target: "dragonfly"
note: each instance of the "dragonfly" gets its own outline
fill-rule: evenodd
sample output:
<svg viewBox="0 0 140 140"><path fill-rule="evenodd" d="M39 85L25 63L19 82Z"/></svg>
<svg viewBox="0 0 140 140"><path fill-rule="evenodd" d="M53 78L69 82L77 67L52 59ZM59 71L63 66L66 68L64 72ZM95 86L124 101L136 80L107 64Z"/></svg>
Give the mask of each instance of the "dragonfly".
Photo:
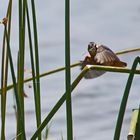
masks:
<svg viewBox="0 0 140 140"><path fill-rule="evenodd" d="M127 63L120 60L114 52L108 47L107 46L98 44L94 42L90 42L88 45L88 54L82 62L81 60L81 70L87 65L100 65L109 66L122 67L126 67L127 65ZM84 77L87 79L97 78L98 77L104 74L105 72L106 71L101 71L93 70L94 69L90 70L86 73Z"/></svg>

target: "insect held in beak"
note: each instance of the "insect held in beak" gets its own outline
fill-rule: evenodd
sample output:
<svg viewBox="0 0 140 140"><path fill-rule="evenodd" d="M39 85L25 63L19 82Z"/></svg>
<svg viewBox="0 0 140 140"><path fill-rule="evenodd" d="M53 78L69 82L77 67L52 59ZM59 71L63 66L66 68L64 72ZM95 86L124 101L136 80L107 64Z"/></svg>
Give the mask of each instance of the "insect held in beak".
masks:
<svg viewBox="0 0 140 140"><path fill-rule="evenodd" d="M122 67L126 67L127 65L128 64L120 60L112 50L107 47L103 45L99 45L93 42L90 42L88 45L88 51L89 55L85 57L84 61L82 61L81 66L81 70L87 65L98 65L111 66ZM84 77L87 79L90 79L98 77L105 73L105 71L89 70L85 75Z"/></svg>

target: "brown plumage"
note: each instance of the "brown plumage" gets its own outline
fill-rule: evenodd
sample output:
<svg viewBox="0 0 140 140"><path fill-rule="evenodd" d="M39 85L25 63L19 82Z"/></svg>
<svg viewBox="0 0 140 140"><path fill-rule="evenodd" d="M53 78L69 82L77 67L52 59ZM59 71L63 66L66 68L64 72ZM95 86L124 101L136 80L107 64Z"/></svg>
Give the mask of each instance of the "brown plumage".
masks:
<svg viewBox="0 0 140 140"><path fill-rule="evenodd" d="M127 63L120 61L120 60L112 50L107 47L103 45L97 45L96 43L92 42L90 42L88 46L88 49L89 55L85 57L85 58L81 65L81 69L82 69L87 65L95 65L93 64L98 65L113 66L120 67L126 67L127 65ZM90 75L94 72L94 70L91 70L91 71L87 72L87 74L86 73L85 78L90 78L90 76L89 77L88 73L90 73ZM101 76L103 74L102 72ZM92 71L92 73L90 72Z"/></svg>

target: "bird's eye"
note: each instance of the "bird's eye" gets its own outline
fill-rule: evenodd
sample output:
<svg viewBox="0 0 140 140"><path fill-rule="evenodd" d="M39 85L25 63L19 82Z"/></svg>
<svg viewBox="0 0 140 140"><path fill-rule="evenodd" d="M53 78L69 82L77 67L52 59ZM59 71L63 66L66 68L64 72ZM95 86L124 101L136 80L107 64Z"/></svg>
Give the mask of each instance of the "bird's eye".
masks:
<svg viewBox="0 0 140 140"><path fill-rule="evenodd" d="M92 44L92 46L96 47L96 45L93 41Z"/></svg>
<svg viewBox="0 0 140 140"><path fill-rule="evenodd" d="M88 46L89 50L91 47L90 43Z"/></svg>

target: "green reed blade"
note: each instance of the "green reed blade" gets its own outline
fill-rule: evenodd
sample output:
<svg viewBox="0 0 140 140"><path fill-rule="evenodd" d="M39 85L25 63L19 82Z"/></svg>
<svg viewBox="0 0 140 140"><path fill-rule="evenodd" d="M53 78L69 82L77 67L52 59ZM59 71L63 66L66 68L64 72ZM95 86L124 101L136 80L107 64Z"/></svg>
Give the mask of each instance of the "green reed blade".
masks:
<svg viewBox="0 0 140 140"><path fill-rule="evenodd" d="M25 10L26 0L23 1L21 0L19 2L19 44L18 61L18 67L17 82L18 94L20 102L21 109L21 113L20 115L22 116L23 126L21 126L20 123L20 119L21 118L17 117L17 136L22 130L23 129L25 129L25 123L24 116L24 93L23 95L24 91L24 65L25 49ZM21 140L22 139L24 140L24 135L19 135L21 136L17 137L17 140ZM23 127L24 127L24 128L21 128Z"/></svg>
<svg viewBox="0 0 140 140"><path fill-rule="evenodd" d="M31 140L35 140L42 131L46 126L52 118L54 115L58 110L64 102L66 99L66 93L63 94L63 95L56 104L53 108L48 115L41 124L37 130L33 135L31 138ZM89 68L85 67L78 76L72 84L71 87L71 94L72 92L81 80L86 72L89 70L87 69Z"/></svg>
<svg viewBox="0 0 140 140"><path fill-rule="evenodd" d="M2 59L1 74L1 93L2 91L1 96L1 139L5 140L5 119L6 105L6 88L5 88L7 84L6 80L5 82L5 77L9 76L7 75L6 75L8 71L5 73L4 74L5 69L9 70L7 69L9 68L5 67L5 46L3 43L2 54Z"/></svg>
<svg viewBox="0 0 140 140"><path fill-rule="evenodd" d="M67 126L67 140L73 140L73 133L72 118L72 110L71 95L71 78L70 63L70 2L69 0L65 0L65 69L66 67L65 72L65 78L66 100L66 110Z"/></svg>
<svg viewBox="0 0 140 140"><path fill-rule="evenodd" d="M35 98L35 103L37 118L37 127L39 127L41 123L41 108L40 93L40 79L39 74L40 76L39 61L39 56L38 43L38 39L37 28L36 17L36 13L34 0L31 0L32 13L33 21L34 37L35 53L35 60L36 76L36 89L37 91L34 98ZM39 140L41 140L41 133L38 137Z"/></svg>
<svg viewBox="0 0 140 140"><path fill-rule="evenodd" d="M50 132L50 126L47 125L45 129L44 139L47 140Z"/></svg>
<svg viewBox="0 0 140 140"><path fill-rule="evenodd" d="M8 56L6 47L5 42L5 32L4 30L3 40L2 55L2 60L1 75L1 87L2 91L1 98L1 139L4 140L5 140L5 125L6 109L6 96L7 92L6 87L7 87L8 71ZM12 0L9 0L9 1L6 17L9 19L8 24L8 37L10 41L11 22L11 18L12 8Z"/></svg>
<svg viewBox="0 0 140 140"><path fill-rule="evenodd" d="M37 105L38 107L37 103L38 105L37 99L37 95L36 97L37 93L37 89L36 85L37 81L36 83L35 70L34 57L33 50L32 39L31 35L30 20L29 16L28 3L26 6L27 21L28 30L29 42L30 56L32 70L32 74L33 80L32 78L33 82L33 88L34 92L35 104L36 120L36 124L38 121L38 112Z"/></svg>
<svg viewBox="0 0 140 140"><path fill-rule="evenodd" d="M120 136L122 125L123 120L125 111L128 98L131 86L135 72L137 65L140 60L139 56L138 58L137 56L136 59L135 59L130 72L127 82L124 93L121 103L121 104L118 117L116 127L114 136L114 140L119 140L120 138Z"/></svg>
<svg viewBox="0 0 140 140"><path fill-rule="evenodd" d="M6 37L7 46L8 56L10 64L12 78L14 90L15 94L14 93L15 96L17 108L17 114L19 118L20 122L20 127L21 125L22 129L21 131L24 138L24 140L26 140L25 135L25 130L23 124L23 119L21 114L21 110L20 101L18 95L18 93L16 83L16 79L15 75L13 62L11 52L9 41L7 30L6 24L5 26L4 24L5 29Z"/></svg>

